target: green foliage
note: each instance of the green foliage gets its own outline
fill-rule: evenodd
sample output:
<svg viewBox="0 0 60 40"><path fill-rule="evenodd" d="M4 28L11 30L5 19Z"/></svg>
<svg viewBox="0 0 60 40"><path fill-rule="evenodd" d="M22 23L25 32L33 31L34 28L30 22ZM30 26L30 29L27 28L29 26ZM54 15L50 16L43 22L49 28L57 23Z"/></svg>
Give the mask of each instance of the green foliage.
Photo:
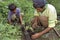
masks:
<svg viewBox="0 0 60 40"><path fill-rule="evenodd" d="M20 39L22 34L21 35L20 27L18 26L13 26L8 24L2 25L4 24L0 24L0 39L2 40L6 39L4 40L13 40Z"/></svg>
<svg viewBox="0 0 60 40"><path fill-rule="evenodd" d="M20 11L24 13L24 17L23 18L24 22L30 22L32 17L33 17L34 9L32 3L33 5L32 0L0 0L0 40L20 40L22 34L21 33L20 27L18 26L14 26L7 24L7 17L9 9L8 11L8 5L11 3L16 3L14 4L18 5L16 6L22 10ZM60 8L59 3L60 5L60 0L48 0L48 2L52 4L56 7L58 14L60 14Z"/></svg>
<svg viewBox="0 0 60 40"><path fill-rule="evenodd" d="M29 22L30 20L33 16L32 17L33 13L34 9L33 10L32 1L30 0L7 0L3 1L0 1L0 40L20 40L21 38L21 34L22 36L20 29L20 27L18 26L14 26L7 24L7 17L9 9L8 11L8 6L10 3L14 3L18 6L17 7L21 9L21 12L25 13L24 14L24 18L23 18L25 22Z"/></svg>
<svg viewBox="0 0 60 40"><path fill-rule="evenodd" d="M2 16L0 17L7 18L8 13L9 9L8 11L8 6L10 3L14 3L18 6L17 7L21 9L21 12L25 13L24 14L24 18L22 18L26 21L27 19L27 23L30 19L30 18L34 17L32 16L34 11L34 9L32 5L32 1L30 0L7 0L0 2L0 12Z"/></svg>

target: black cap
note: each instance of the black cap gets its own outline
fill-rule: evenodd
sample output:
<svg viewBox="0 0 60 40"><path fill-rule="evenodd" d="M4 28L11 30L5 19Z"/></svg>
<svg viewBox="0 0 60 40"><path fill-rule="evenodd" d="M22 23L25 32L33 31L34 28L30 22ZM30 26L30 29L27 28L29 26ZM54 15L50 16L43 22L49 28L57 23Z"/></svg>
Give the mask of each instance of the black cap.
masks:
<svg viewBox="0 0 60 40"><path fill-rule="evenodd" d="M36 8L45 6L46 2L46 0L33 0L33 6Z"/></svg>

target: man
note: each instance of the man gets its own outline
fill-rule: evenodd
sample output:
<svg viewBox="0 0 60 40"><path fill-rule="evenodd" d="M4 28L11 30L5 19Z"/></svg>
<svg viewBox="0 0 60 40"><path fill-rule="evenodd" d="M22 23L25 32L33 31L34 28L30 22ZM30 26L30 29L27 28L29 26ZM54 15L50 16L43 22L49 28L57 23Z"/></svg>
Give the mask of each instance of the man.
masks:
<svg viewBox="0 0 60 40"><path fill-rule="evenodd" d="M13 4L9 4L8 9L9 9L8 16L8 20L9 24L19 23L22 24L22 17L20 13L20 9L16 7L16 5L12 3Z"/></svg>
<svg viewBox="0 0 60 40"><path fill-rule="evenodd" d="M55 7L53 5L49 4L46 3L46 0L33 0L33 7L36 9L34 15L34 19L32 21L32 27L35 29L40 26L45 28L45 29L33 35L32 34L32 39L36 39L40 37L51 30L53 28L54 28L57 22L57 15Z"/></svg>

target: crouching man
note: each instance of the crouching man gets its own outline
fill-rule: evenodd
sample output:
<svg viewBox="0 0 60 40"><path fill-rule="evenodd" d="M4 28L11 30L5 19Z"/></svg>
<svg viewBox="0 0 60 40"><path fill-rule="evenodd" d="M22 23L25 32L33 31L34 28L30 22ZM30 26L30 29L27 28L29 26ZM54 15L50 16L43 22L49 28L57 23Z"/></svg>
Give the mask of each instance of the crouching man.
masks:
<svg viewBox="0 0 60 40"><path fill-rule="evenodd" d="M42 29L40 32L36 33L33 35L32 34L32 39L36 39L40 37L48 32L54 27L55 27L55 26L57 22L57 15L55 7L53 5L49 4L46 3L46 0L33 0L33 7L36 9L34 15L34 19L32 21L32 27L35 29L39 28Z"/></svg>

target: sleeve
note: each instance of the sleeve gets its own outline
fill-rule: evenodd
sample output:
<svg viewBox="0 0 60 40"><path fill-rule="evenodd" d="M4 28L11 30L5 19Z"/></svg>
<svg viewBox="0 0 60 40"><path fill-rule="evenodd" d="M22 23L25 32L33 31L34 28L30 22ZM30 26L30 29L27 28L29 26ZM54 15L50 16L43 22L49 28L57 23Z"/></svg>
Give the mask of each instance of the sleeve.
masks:
<svg viewBox="0 0 60 40"><path fill-rule="evenodd" d="M20 11L22 10L18 9L18 13L22 12Z"/></svg>
<svg viewBox="0 0 60 40"><path fill-rule="evenodd" d="M55 27L57 20L57 14L55 8L54 10L50 10L49 13L48 25L48 27Z"/></svg>
<svg viewBox="0 0 60 40"><path fill-rule="evenodd" d="M17 15L20 16L21 11L18 7L17 10Z"/></svg>

